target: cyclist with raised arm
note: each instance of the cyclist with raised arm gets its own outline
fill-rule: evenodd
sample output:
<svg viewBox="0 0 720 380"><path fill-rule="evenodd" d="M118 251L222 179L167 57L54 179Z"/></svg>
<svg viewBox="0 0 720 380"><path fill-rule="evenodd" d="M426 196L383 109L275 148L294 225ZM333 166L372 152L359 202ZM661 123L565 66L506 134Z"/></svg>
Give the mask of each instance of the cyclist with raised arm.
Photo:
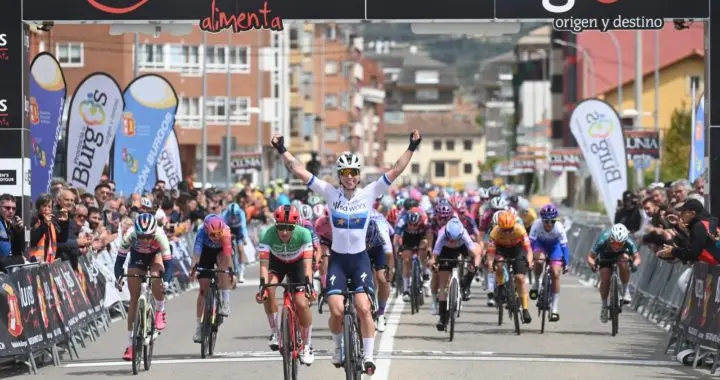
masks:
<svg viewBox="0 0 720 380"><path fill-rule="evenodd" d="M260 278L263 283L272 284L281 283L286 276L289 283L305 283L305 286L296 288L297 292L294 299L297 310L297 315L302 329L301 333L304 344L304 348L300 355L301 362L310 366L314 361L314 356L311 339L312 335L312 316L307 292L312 292L311 298L315 298L314 292L309 288L310 284L308 280L312 277L313 244L310 230L298 225L300 215L295 207L286 205L278 208L274 213L275 225L268 228L263 235L259 243ZM257 303L263 303L271 332L269 343L270 348L274 351L278 351L278 310L274 288L261 289L256 296Z"/></svg>
<svg viewBox="0 0 720 380"><path fill-rule="evenodd" d="M536 278L540 278L546 261L550 260L552 281L551 307L551 313L549 321L554 322L558 321L560 317L558 311L560 284L560 277L561 273L566 273L570 260L568 241L564 226L556 220L559 214L557 208L551 204L547 204L541 209L540 214L541 219L537 220L532 224L529 235L530 242L534 252L534 271ZM529 294L531 299L535 300L537 297L539 284L537 280L533 284Z"/></svg>
<svg viewBox="0 0 720 380"><path fill-rule="evenodd" d="M393 249L390 236L392 236L392 228L378 211L371 210L371 219L369 223L366 237L368 253L375 275L378 290L377 299L378 297L377 322L376 329L380 332L384 332L386 327L385 309L390 293L390 286L386 274L394 264L392 259Z"/></svg>
<svg viewBox="0 0 720 380"><path fill-rule="evenodd" d="M601 310L601 322L606 324L609 318L608 297L610 289L611 266L617 263L623 293L622 298L623 303L628 304L632 301L629 290L630 270L628 263L631 256L635 267L639 266L641 261L639 253L636 245L630 236L630 232L623 224L618 223L603 232L594 243L588 256L587 261L593 271L600 270L600 293L602 305Z"/></svg>
<svg viewBox="0 0 720 380"><path fill-rule="evenodd" d="M439 297L439 308L438 312L440 317L436 327L438 331L444 331L447 321L447 289L453 268L457 267L457 261L451 262L444 261L439 263L437 259L450 260L454 260L461 256L465 259L470 252L473 261L473 267L478 268L481 263L481 251L479 245L472 241L471 236L461 222L457 217L452 217L440 231L438 238L434 246L433 251L432 266L438 268Z"/></svg>
<svg viewBox="0 0 720 380"><path fill-rule="evenodd" d="M170 254L170 247L167 237L162 228L157 228L157 222L153 214L143 213L136 217L133 229L129 230L123 237L120 244L114 267L114 272L117 282L116 286L121 290L123 283L122 277L124 270L124 265L129 251L130 255L127 272L128 275L144 275L149 267L151 276L158 276L164 271L162 257ZM133 354L133 328L137 307L137 301L141 292L141 279L137 277L128 277L128 289L130 293L130 303L127 316L128 340L128 345L123 355L123 360L128 361L132 360ZM167 322L167 315L165 311L165 298L162 280L158 279L152 279L152 291L155 302L155 328L159 331L165 329Z"/></svg>
<svg viewBox="0 0 720 380"><path fill-rule="evenodd" d="M497 224L490 233L487 254L488 267L492 268L497 258L500 265L504 261L509 261L515 275L516 288L520 294L520 298L523 311L523 323L531 323L532 319L528 309L528 287L525 281L529 263L533 260L532 250L527 232L523 226L511 212L506 210L499 214ZM501 297L504 293L504 273L503 266L495 264L495 276L498 287L497 292Z"/></svg>
<svg viewBox="0 0 720 380"><path fill-rule="evenodd" d="M230 229L232 236L234 245L237 247L237 255L233 254L233 260L239 282L244 283L245 258L244 251L244 247L247 242L248 235L246 215L245 212L237 203L233 202L227 208L222 215L223 219Z"/></svg>
<svg viewBox="0 0 720 380"><path fill-rule="evenodd" d="M327 302L330 310L329 327L335 346L335 352L331 361L334 366L341 366L343 362L342 349L344 306L342 294L347 290L348 279L352 290L359 291L368 288L374 292L369 257L366 251L366 236L369 213L377 197L387 191L391 183L400 175L410 162L414 151L418 148L422 138L418 130L414 130L410 135L409 148L382 177L363 188L359 188L361 163L359 157L351 153L343 153L337 158L336 169L340 184L337 188L318 178L306 170L304 166L288 152L284 144L284 138L278 134L273 135L271 143L281 156L288 169L298 178L304 181L312 191L322 196L328 204L332 231L332 243L328 266ZM369 297L354 297L363 343L363 369L369 376L375 373L375 367L373 356L375 327L371 311L371 301Z"/></svg>
<svg viewBox="0 0 720 380"><path fill-rule="evenodd" d="M217 267L223 270L232 269L232 235L230 229L220 216L213 214L206 216L196 236L192 261L193 275L197 277L200 285L196 307L197 324L193 339L195 343L201 343L201 318L204 308L205 292L209 291L210 279L215 273L205 272L196 273L194 269L198 266L205 269L212 269ZM221 309L218 314L229 316L231 311L230 300L231 277L225 273L218 273L218 285L221 296Z"/></svg>

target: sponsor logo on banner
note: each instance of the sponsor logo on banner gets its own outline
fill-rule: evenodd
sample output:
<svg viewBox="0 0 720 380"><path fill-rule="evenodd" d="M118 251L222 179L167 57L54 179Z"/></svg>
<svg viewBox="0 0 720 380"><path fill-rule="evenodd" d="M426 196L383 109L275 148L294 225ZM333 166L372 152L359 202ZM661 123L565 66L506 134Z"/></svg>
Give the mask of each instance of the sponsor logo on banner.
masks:
<svg viewBox="0 0 720 380"><path fill-rule="evenodd" d="M31 146L31 191L33 202L40 194L49 192L55 161L56 150L61 133L62 118L67 92L65 80L62 70L58 62L51 54L41 53L33 60L30 70L30 118L31 124L30 128Z"/></svg>
<svg viewBox="0 0 720 380"><path fill-rule="evenodd" d="M513 174L520 174L531 173L535 171L536 164L534 156L530 155L520 155L513 157L511 163Z"/></svg>
<svg viewBox="0 0 720 380"><path fill-rule="evenodd" d="M86 77L78 86L70 103L66 141L67 147L67 180L73 186L82 188L86 191L93 191L95 186L99 183L102 172L110 154L110 150L116 134L122 120L124 104L120 87L114 79L105 73L94 73Z"/></svg>
<svg viewBox="0 0 720 380"><path fill-rule="evenodd" d="M705 170L705 135L704 120L705 122L704 103L705 99L702 95L696 107L695 124L691 130L691 155L689 169L689 180L694 181L699 177L703 177Z"/></svg>
<svg viewBox="0 0 720 380"><path fill-rule="evenodd" d="M179 145L176 134L173 130L168 137L165 146L158 159L157 164L157 176L158 180L163 180L169 189L176 189L178 185L182 180L182 174L181 159L179 149Z"/></svg>
<svg viewBox="0 0 720 380"><path fill-rule="evenodd" d="M233 171L240 174L248 170L260 170L261 166L261 158L260 154L256 153L243 153L233 156L232 167Z"/></svg>
<svg viewBox="0 0 720 380"><path fill-rule="evenodd" d="M156 179L157 162L169 136L173 130L178 103L178 99L174 89L170 83L162 77L154 74L137 77L124 91L125 111L123 118L123 133L119 134L115 141L113 160L113 178L117 185L116 192L123 194L140 193L152 187Z"/></svg>
<svg viewBox="0 0 720 380"><path fill-rule="evenodd" d="M23 163L24 159L20 158L14 159L0 159L0 193L7 193L16 196L23 196Z"/></svg>
<svg viewBox="0 0 720 380"><path fill-rule="evenodd" d="M556 173L569 172L575 172L579 169L580 163L580 150L575 148L560 148L551 150L550 157L549 170Z"/></svg>
<svg viewBox="0 0 720 380"><path fill-rule="evenodd" d="M624 133L627 158L638 169L647 169L653 161L659 158L659 134L657 131L645 130L625 130Z"/></svg>
<svg viewBox="0 0 720 380"><path fill-rule="evenodd" d="M135 0L128 2L120 2L125 5L121 7L112 5L117 5L117 1L109 0L87 0L88 3L93 7L105 13L116 15L127 14L131 13L145 4L149 2L149 0Z"/></svg>
<svg viewBox="0 0 720 380"><path fill-rule="evenodd" d="M600 192L610 221L613 223L617 202L627 188L627 165L624 140L621 121L614 109L605 102L595 99L589 99L581 102L575 107L570 118L571 130L582 152L586 164Z"/></svg>
<svg viewBox="0 0 720 380"><path fill-rule="evenodd" d="M284 27L281 18L273 13L269 6L268 1L264 1L259 9L252 11L240 11L233 9L229 14L216 5L216 1L212 0L208 4L210 7L208 16L201 19L199 23L200 29L205 32L214 33L222 32L223 30L230 29L235 33L251 30L260 29L268 29L274 31L282 31Z"/></svg>

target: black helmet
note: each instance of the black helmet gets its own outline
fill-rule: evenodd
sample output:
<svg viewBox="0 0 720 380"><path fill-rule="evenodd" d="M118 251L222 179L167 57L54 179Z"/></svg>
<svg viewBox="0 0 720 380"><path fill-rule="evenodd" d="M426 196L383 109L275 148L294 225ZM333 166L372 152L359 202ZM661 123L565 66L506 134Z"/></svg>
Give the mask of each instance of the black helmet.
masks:
<svg viewBox="0 0 720 380"><path fill-rule="evenodd" d="M412 198L409 198L405 200L403 206L405 210L409 210L414 207L417 207L418 205L418 201Z"/></svg>

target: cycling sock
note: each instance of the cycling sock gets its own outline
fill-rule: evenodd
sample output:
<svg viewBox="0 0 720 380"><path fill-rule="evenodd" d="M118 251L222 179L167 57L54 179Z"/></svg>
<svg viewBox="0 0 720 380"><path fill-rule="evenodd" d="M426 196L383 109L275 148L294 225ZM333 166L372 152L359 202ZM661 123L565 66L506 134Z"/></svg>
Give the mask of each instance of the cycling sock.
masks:
<svg viewBox="0 0 720 380"><path fill-rule="evenodd" d="M304 341L307 347L312 345L311 339L312 325L310 325L310 326L302 328L304 337Z"/></svg>
<svg viewBox="0 0 720 380"><path fill-rule="evenodd" d="M335 348L340 349L342 348L342 340L343 336L341 332L340 334L331 333L333 339L334 345L335 343Z"/></svg>
<svg viewBox="0 0 720 380"><path fill-rule="evenodd" d="M488 292L492 293L495 291L496 283L496 278L495 273L489 272L488 272L486 276L487 278L487 288Z"/></svg>
<svg viewBox="0 0 720 380"><path fill-rule="evenodd" d="M222 298L222 300L223 304L227 304L226 305L230 303L230 289L224 289L220 291L220 295Z"/></svg>
<svg viewBox="0 0 720 380"><path fill-rule="evenodd" d="M269 325L269 326L273 334L276 334L277 332L277 313L267 314L267 318Z"/></svg>
<svg viewBox="0 0 720 380"><path fill-rule="evenodd" d="M244 276L245 270L245 264L240 262L238 266L239 276Z"/></svg>
<svg viewBox="0 0 720 380"><path fill-rule="evenodd" d="M363 343L364 359L366 361L372 361L373 359L374 343L374 337L366 338L365 337L362 339Z"/></svg>
<svg viewBox="0 0 720 380"><path fill-rule="evenodd" d="M165 302L166 301L162 300L155 299L155 305L156 311L163 312L165 311Z"/></svg>
<svg viewBox="0 0 720 380"><path fill-rule="evenodd" d="M603 307L607 307L608 306L608 302L607 299L603 299L601 300L602 304Z"/></svg>
<svg viewBox="0 0 720 380"><path fill-rule="evenodd" d="M131 346L133 345L133 331L129 331L128 334L128 345Z"/></svg>
<svg viewBox="0 0 720 380"><path fill-rule="evenodd" d="M447 302L446 300L444 301L439 301L439 314L442 322L444 323L446 322L447 310Z"/></svg>
<svg viewBox="0 0 720 380"><path fill-rule="evenodd" d="M558 311L559 297L559 293L553 293L552 296L552 303L551 308L553 313L557 312Z"/></svg>
<svg viewBox="0 0 720 380"><path fill-rule="evenodd" d="M524 310L528 309L528 295L524 294L521 297L521 303L522 307Z"/></svg>
<svg viewBox="0 0 720 380"><path fill-rule="evenodd" d="M384 315L386 305L386 301L379 301L378 304L377 315L379 316Z"/></svg>
<svg viewBox="0 0 720 380"><path fill-rule="evenodd" d="M623 295L624 295L628 294L629 290L629 284L623 284Z"/></svg>
<svg viewBox="0 0 720 380"><path fill-rule="evenodd" d="M403 279L404 287L406 292L409 291L410 286L411 282L411 281L410 277L404 277Z"/></svg>

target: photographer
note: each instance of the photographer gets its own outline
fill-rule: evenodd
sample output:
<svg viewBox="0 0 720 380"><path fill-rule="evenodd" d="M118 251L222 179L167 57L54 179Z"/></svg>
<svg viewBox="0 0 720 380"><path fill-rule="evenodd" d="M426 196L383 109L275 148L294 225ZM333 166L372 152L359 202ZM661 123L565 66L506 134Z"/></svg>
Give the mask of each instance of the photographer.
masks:
<svg viewBox="0 0 720 380"><path fill-rule="evenodd" d="M689 199L679 208L680 212L681 221L687 228L689 235L684 244L664 245L662 249L657 252L657 256L663 259L671 259L675 258L687 262L694 262L699 261L714 265L720 264L720 250L717 245L718 227L718 221L710 215L700 202L694 199Z"/></svg>
<svg viewBox="0 0 720 380"><path fill-rule="evenodd" d="M0 216L2 220L0 222L0 270L4 270L5 266L16 265L24 263L24 257L23 257L25 245L24 228L23 222L21 217L15 214L17 209L15 198L9 194L2 194L0 197Z"/></svg>
<svg viewBox="0 0 720 380"><path fill-rule="evenodd" d="M630 191L624 191L622 201L618 201L618 210L615 215L614 223L622 223L630 232L634 234L640 230L643 218L640 209L639 197Z"/></svg>
<svg viewBox="0 0 720 380"><path fill-rule="evenodd" d="M36 209L37 215L32 222L29 260L32 261L51 263L55 260L57 252L57 234L58 228L55 216L53 214L53 200L52 196L46 194L39 197L36 201Z"/></svg>

